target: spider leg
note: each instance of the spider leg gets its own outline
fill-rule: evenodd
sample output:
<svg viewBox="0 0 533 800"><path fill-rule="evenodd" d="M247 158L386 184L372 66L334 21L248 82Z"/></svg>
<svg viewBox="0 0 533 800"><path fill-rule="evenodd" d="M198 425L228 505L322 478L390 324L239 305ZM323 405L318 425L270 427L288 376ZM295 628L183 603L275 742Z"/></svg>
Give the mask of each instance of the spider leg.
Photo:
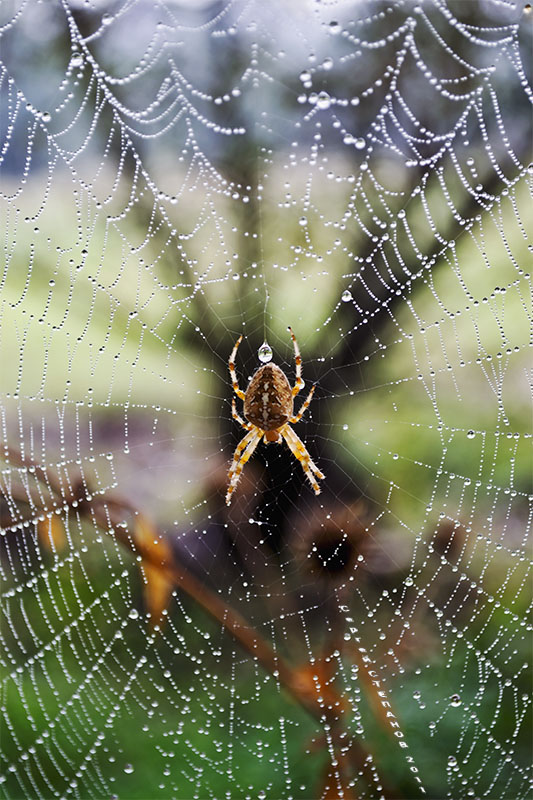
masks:
<svg viewBox="0 0 533 800"><path fill-rule="evenodd" d="M230 506L232 494L236 487L243 469L246 463L252 455L261 439L263 432L259 429L254 427L243 439L237 447L235 451L233 461L230 470L228 474L229 482L226 498L226 505ZM244 449L244 452L239 460L239 455Z"/></svg>
<svg viewBox="0 0 533 800"><path fill-rule="evenodd" d="M234 452L233 459L230 469L228 473L228 478L231 479L238 463L241 455L242 451L246 449L250 443L253 438L254 434L254 430L247 433L241 440L237 446Z"/></svg>
<svg viewBox="0 0 533 800"><path fill-rule="evenodd" d="M279 430L285 440L291 451L301 464L303 469L315 492L318 496L321 490L316 480L315 475L319 478L325 478L324 474L321 472L313 461L303 443L289 425L287 424Z"/></svg>
<svg viewBox="0 0 533 800"><path fill-rule="evenodd" d="M235 400L236 399L232 398L232 417L246 430L251 431L254 426L250 423L243 420L238 413L236 407Z"/></svg>
<svg viewBox="0 0 533 800"><path fill-rule="evenodd" d="M290 326L289 325L288 329L290 333L293 343L295 355L296 373L296 381L295 385L292 390L292 394L293 398L297 395L304 386L304 382L302 378L302 360L298 344L297 343L296 338Z"/></svg>
<svg viewBox="0 0 533 800"><path fill-rule="evenodd" d="M298 422L302 417L305 411L308 407L311 401L313 394L315 390L315 385L313 385L306 399L302 405L297 415L293 416L288 421L293 424Z"/></svg>
<svg viewBox="0 0 533 800"><path fill-rule="evenodd" d="M243 336L241 335L237 340L229 359L228 363L232 385L236 395L243 401L245 397L245 393L239 388L238 381L235 369L235 361L238 348L242 340Z"/></svg>
<svg viewBox="0 0 533 800"><path fill-rule="evenodd" d="M258 430L254 430L245 435L235 450L231 466L228 475L228 488L226 496L226 504L230 506L231 496L237 484L244 465L257 445L260 437L256 441L255 436ZM252 450L241 466L239 464L251 444L253 444ZM237 475L234 474L239 470Z"/></svg>
<svg viewBox="0 0 533 800"><path fill-rule="evenodd" d="M325 478L325 476L313 461L310 456L304 444L293 429L287 424L285 424L283 433L286 433L292 442L296 451L298 451L301 457L301 461L305 463L318 478ZM291 446L291 451L295 452L293 448Z"/></svg>

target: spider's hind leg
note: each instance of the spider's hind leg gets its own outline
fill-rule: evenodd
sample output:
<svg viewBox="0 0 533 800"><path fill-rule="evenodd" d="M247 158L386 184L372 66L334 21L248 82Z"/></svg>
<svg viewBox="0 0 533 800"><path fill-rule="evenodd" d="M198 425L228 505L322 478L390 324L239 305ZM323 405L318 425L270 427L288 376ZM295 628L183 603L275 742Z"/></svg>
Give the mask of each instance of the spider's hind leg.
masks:
<svg viewBox="0 0 533 800"><path fill-rule="evenodd" d="M306 399L302 405L299 412L295 415L289 419L289 422L293 424L297 423L302 417L309 405L312 399L315 389L315 385L313 385Z"/></svg>
<svg viewBox="0 0 533 800"><path fill-rule="evenodd" d="M293 343L295 355L296 373L296 381L295 385L292 390L293 398L297 395L304 386L304 382L302 378L302 360L298 344L295 336L290 326L287 327L290 333Z"/></svg>
<svg viewBox="0 0 533 800"><path fill-rule="evenodd" d="M247 422L241 418L237 411L236 407L235 398L232 398L232 417L246 430L250 431L254 427L251 423Z"/></svg>
<svg viewBox="0 0 533 800"><path fill-rule="evenodd" d="M228 363L232 385L236 395L242 400L244 401L245 393L239 388L238 381L235 369L235 361L238 348L242 340L243 336L241 335L237 340L230 356Z"/></svg>

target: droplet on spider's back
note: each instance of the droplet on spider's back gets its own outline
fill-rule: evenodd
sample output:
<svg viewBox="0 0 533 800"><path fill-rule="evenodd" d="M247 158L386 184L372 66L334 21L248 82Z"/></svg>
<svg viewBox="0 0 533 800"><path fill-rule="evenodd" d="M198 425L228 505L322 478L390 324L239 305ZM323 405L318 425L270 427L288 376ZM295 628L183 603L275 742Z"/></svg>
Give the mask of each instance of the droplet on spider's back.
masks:
<svg viewBox="0 0 533 800"><path fill-rule="evenodd" d="M261 346L258 351L258 356L259 360L263 363L267 363L271 361L273 355L273 351L267 342L265 341Z"/></svg>

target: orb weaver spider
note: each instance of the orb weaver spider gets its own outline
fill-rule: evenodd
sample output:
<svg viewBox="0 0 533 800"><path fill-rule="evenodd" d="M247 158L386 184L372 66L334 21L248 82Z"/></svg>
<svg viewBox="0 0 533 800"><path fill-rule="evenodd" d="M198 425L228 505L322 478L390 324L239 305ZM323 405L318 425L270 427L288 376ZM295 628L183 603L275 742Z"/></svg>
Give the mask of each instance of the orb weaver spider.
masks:
<svg viewBox="0 0 533 800"><path fill-rule="evenodd" d="M239 387L235 367L236 354L243 337L239 337L230 356L228 364L234 392L243 402L243 412L247 421L243 420L237 412L235 398L232 398L232 416L247 432L236 448L228 475L228 487L225 504L230 505L232 496L244 467L263 437L265 443L281 443L284 438L289 448L301 465L316 494L321 491L316 479L325 479L324 475L312 460L305 446L290 425L299 422L310 403L316 386L313 386L297 414L293 415L294 399L304 385L302 377L302 359L294 332L289 328L294 348L296 369L296 382L292 389L286 376L280 367L273 363L268 363L258 368L252 377L245 393Z"/></svg>

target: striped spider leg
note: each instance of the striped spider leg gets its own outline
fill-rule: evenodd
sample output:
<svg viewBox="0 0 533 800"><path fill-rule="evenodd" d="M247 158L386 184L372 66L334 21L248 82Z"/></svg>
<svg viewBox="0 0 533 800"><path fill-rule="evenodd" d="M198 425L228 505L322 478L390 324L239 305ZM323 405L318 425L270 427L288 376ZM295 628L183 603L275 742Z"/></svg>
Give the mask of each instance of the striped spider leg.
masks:
<svg viewBox="0 0 533 800"><path fill-rule="evenodd" d="M316 465L311 458L304 444L288 423L280 431L280 432L293 454L301 464L303 469L317 496L321 491L320 487L317 482L316 477L324 480L325 476Z"/></svg>

